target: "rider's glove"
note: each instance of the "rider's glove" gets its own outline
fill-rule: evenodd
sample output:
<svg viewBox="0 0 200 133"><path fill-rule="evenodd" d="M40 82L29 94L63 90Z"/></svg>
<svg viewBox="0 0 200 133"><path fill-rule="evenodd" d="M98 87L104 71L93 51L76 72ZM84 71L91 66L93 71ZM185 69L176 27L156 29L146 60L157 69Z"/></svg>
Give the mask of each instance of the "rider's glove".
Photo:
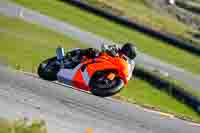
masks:
<svg viewBox="0 0 200 133"><path fill-rule="evenodd" d="M89 48L85 50L84 53L86 54L83 54L90 58L94 58L98 56L99 55L99 51L97 49L93 48Z"/></svg>

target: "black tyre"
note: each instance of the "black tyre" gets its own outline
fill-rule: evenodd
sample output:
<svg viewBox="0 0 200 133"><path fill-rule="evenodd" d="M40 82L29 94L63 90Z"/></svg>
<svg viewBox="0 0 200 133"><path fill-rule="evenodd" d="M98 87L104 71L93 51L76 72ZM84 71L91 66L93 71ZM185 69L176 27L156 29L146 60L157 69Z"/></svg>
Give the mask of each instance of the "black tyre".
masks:
<svg viewBox="0 0 200 133"><path fill-rule="evenodd" d="M39 77L45 80L47 80L52 81L57 80L57 74L60 68L60 66L56 64L56 62L57 58L55 57L51 57L53 58L50 58L44 61L39 65L38 69L38 73Z"/></svg>
<svg viewBox="0 0 200 133"><path fill-rule="evenodd" d="M90 82L91 92L93 94L97 96L104 97L108 97L120 92L124 85L124 81L121 79L117 77L111 81L110 80L108 84L106 84L98 81L98 77L99 78L96 74L95 77L94 75Z"/></svg>

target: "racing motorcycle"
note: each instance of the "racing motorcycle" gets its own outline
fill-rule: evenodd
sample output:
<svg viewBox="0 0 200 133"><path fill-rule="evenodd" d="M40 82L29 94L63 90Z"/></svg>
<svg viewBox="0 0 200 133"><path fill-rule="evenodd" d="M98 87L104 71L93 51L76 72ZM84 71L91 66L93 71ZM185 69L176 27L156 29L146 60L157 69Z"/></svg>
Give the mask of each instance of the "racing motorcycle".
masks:
<svg viewBox="0 0 200 133"><path fill-rule="evenodd" d="M82 90L89 91L96 96L105 97L114 95L120 91L128 82L128 81L132 75L134 64L133 62L122 56L111 56L106 50L102 50L100 55L95 58L87 58L80 55L82 49L74 49L69 51L65 54L63 48L59 47L56 51L56 56L48 59L44 61L39 65L38 70L38 75L43 79L47 80L52 81L56 80L65 84L70 85Z"/></svg>

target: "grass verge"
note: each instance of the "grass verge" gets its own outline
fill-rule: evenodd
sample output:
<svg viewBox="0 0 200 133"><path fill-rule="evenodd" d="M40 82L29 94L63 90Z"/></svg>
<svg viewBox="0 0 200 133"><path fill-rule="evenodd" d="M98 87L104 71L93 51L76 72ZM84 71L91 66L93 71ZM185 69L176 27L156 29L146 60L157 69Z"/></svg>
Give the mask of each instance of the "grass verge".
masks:
<svg viewBox="0 0 200 133"><path fill-rule="evenodd" d="M25 71L35 72L39 63L50 56L54 56L55 49L58 44L62 43L65 48L78 47L85 47L79 42L71 39L65 36L40 27L38 25L30 24L24 22L20 20L15 18L11 18L3 16L0 16L0 41L1 39L0 48L0 57L6 62L10 65L18 69L21 69ZM168 95L164 92L156 89L152 85L141 79L135 78L135 80L131 80L128 85L121 94L125 97L134 99L140 104L147 104L155 107L165 112L170 112L174 114L185 116L194 120L195 121L200 122L200 116L190 108L176 100L176 99Z"/></svg>
<svg viewBox="0 0 200 133"><path fill-rule="evenodd" d="M190 95L197 97L200 101L200 92L198 92L193 89L184 83L183 83L180 81L176 80L172 77L168 75L164 74L159 71L153 70L155 71L146 70L143 65L136 65L135 71L135 75L141 79L143 79L154 85L155 87L161 89L161 90L163 89L168 93L171 95L170 93L172 93L171 91L173 90L170 90L174 87L178 89L178 88L189 94L192 94ZM166 82L164 83L158 83L160 79L161 82L162 81ZM198 89L200 88L195 88ZM150 81L151 80L153 81Z"/></svg>
<svg viewBox="0 0 200 133"><path fill-rule="evenodd" d="M158 30L163 32L172 33L177 36L184 39L185 40L190 40L197 45L200 44L200 40L199 42L193 38L191 33L197 29L194 29L180 22L175 18L166 13L162 12L159 12L152 7L152 3L155 3L151 0L122 0L124 1L118 0L113 1L107 0L84 0L88 3L94 6L105 10L113 13L117 15L124 16L128 17L130 20L134 20L141 24L147 25L147 26Z"/></svg>
<svg viewBox="0 0 200 133"><path fill-rule="evenodd" d="M116 97L123 100L127 101L131 103L135 103L145 107L149 108L163 112L169 113L174 115L179 118L188 120L200 123L200 117L198 113L193 111L193 110L183 103L182 103L178 101L173 97L167 94L166 93L165 91L161 91L157 89L153 86L147 83L143 84L140 83L146 81L136 78L135 77L134 81L129 82L128 86L122 90L122 91L119 95L119 97L115 96Z"/></svg>
<svg viewBox="0 0 200 133"><path fill-rule="evenodd" d="M85 11L83 11L78 8L72 6L60 1L61 0L42 0L38 1L28 0L13 0L16 2L25 6L39 11L44 14L54 17L77 26L87 31L89 31L110 39L111 39L116 42L124 42L128 41L135 42L138 48L143 52L153 56L171 64L174 64L179 67L184 68L194 73L196 73L200 74L200 67L196 64L200 64L199 56L193 55L185 51L172 46L170 46L159 40L154 39L141 33L134 31L126 27L123 27L118 24L111 22L93 14L91 14Z"/></svg>
<svg viewBox="0 0 200 133"><path fill-rule="evenodd" d="M176 102L174 102L178 100L173 96L172 95L170 91L170 87L157 85L156 83L152 83L152 82L147 80L152 80L145 77L141 77L141 74L140 76L135 78L135 79L130 81L127 87L128 88L123 89L121 93L115 97L129 102L138 104L143 106L149 108L159 111L168 113L173 114L177 117L188 120L193 121L199 122L200 117L198 113L196 112L190 113L190 110L194 110L190 108L187 109L181 107L186 106L187 106L182 98L183 101ZM200 99L200 93L198 92L193 91L188 87L180 82L175 80L170 77L167 77L163 76L158 72L154 72L148 71L144 69L143 72L151 74L149 75L154 75L165 81L169 82L170 84L175 85L179 87L184 88L183 92L184 91L195 96L199 99ZM144 84L140 84L136 86L136 84L140 82L144 82L144 81L148 82ZM143 69L143 67L139 65L139 69ZM191 113L191 115L183 115L185 114L189 114ZM176 109L176 112L172 111Z"/></svg>
<svg viewBox="0 0 200 133"><path fill-rule="evenodd" d="M63 35L49 30L38 26L34 24L27 24L22 21L18 19L5 17L6 16L0 16L0 41L1 39L0 46L0 61L6 64L10 64L12 67L26 71L36 72L37 68L37 65L43 60L49 57L55 56L55 48L60 45L67 49L77 47L86 47L87 45L86 46L82 44L78 41L76 41L68 37Z"/></svg>
<svg viewBox="0 0 200 133"><path fill-rule="evenodd" d="M20 119L12 121L9 121L5 119L0 119L0 133L47 133L47 130L45 122L42 120L34 120L31 122L27 121L29 120Z"/></svg>

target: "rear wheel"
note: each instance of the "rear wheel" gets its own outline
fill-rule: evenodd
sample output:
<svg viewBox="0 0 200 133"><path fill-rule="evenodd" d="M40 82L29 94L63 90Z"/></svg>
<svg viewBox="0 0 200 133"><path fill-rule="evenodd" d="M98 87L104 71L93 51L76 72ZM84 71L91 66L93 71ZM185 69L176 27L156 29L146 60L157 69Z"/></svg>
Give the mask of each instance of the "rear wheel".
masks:
<svg viewBox="0 0 200 133"><path fill-rule="evenodd" d="M57 74L60 68L60 67L57 63L57 58L55 57L51 57L53 58L50 58L44 61L39 65L38 69L38 73L39 77L41 77L43 79L51 81L57 80Z"/></svg>
<svg viewBox="0 0 200 133"><path fill-rule="evenodd" d="M121 78L117 77L116 77L112 80L106 79L105 76L109 73L111 72L97 72L92 78L90 82L91 92L93 94L97 96L104 97L112 96L113 95L119 92L120 92L124 85L124 81Z"/></svg>

